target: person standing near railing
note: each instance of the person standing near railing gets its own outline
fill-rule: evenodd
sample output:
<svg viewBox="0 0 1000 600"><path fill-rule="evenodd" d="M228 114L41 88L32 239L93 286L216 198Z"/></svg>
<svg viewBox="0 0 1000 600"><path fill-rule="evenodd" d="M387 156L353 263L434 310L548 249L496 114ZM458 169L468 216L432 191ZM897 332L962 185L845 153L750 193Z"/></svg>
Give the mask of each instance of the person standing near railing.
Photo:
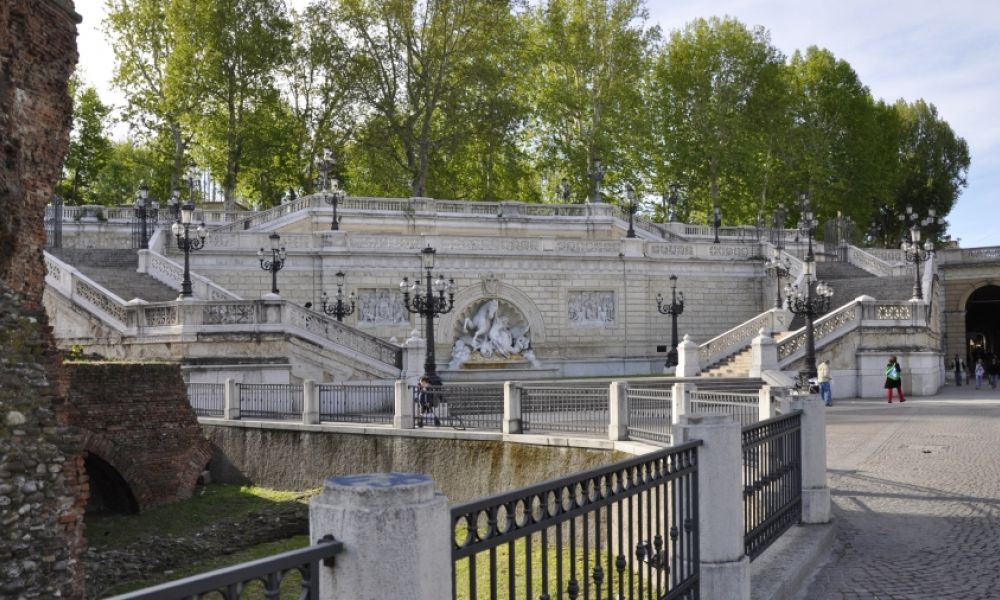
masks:
<svg viewBox="0 0 1000 600"><path fill-rule="evenodd" d="M820 394L826 406L833 406L832 397L831 379L828 359L821 361L817 368L817 380Z"/></svg>
<svg viewBox="0 0 1000 600"><path fill-rule="evenodd" d="M894 354L890 358L885 370L886 377L885 386L887 394L887 399L888 403L892 403L892 390L896 389L900 404L906 401L902 391L901 368Z"/></svg>
<svg viewBox="0 0 1000 600"><path fill-rule="evenodd" d="M978 391L981 387L986 370L981 359L977 359L974 371L975 379L975 387Z"/></svg>
<svg viewBox="0 0 1000 600"><path fill-rule="evenodd" d="M440 426L440 420L434 412L433 407L434 403L433 398L433 393L430 387L430 382L427 376L423 376L418 380L417 401L419 407L420 413L417 418L417 427L423 427L425 418L432 420L435 426Z"/></svg>

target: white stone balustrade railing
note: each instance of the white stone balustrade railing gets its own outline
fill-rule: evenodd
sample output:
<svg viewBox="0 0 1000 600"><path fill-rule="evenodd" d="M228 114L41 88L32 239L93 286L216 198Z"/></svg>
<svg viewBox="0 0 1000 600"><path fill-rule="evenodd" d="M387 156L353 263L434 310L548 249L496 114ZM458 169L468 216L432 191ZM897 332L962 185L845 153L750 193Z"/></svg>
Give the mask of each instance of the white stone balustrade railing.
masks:
<svg viewBox="0 0 1000 600"><path fill-rule="evenodd" d="M47 270L46 284L74 302L83 306L108 325L120 332L124 332L134 327L134 317L130 314L134 308L112 292L88 278L75 268L46 252L44 258Z"/></svg>
<svg viewBox="0 0 1000 600"><path fill-rule="evenodd" d="M847 257L849 264L860 268L876 276L903 276L912 271L904 264L900 261L888 261L880 256L852 245L848 246Z"/></svg>
<svg viewBox="0 0 1000 600"><path fill-rule="evenodd" d="M751 341L757 336L761 329L770 332L778 332L786 330L791 320L790 313L782 309L773 308L701 344L698 349L699 353L699 362L701 369L706 369L750 346Z"/></svg>
<svg viewBox="0 0 1000 600"><path fill-rule="evenodd" d="M183 266L164 256L152 250L138 250L138 272L147 274L164 284L176 290L181 290L183 278ZM195 298L205 300L241 300L242 298L210 280L192 271L190 275L192 283L192 291Z"/></svg>
<svg viewBox="0 0 1000 600"><path fill-rule="evenodd" d="M71 222L91 222L130 223L136 220L133 207L129 205L116 205L112 206L90 205L69 206L63 205L62 210L62 219L64 223ZM194 213L193 222L204 222L209 225L219 225L256 215L257 211L231 211L197 208ZM164 203L158 203L159 212L158 221L160 225L169 224L173 220L169 206ZM51 204L46 206L45 219L50 222L55 216L55 209Z"/></svg>

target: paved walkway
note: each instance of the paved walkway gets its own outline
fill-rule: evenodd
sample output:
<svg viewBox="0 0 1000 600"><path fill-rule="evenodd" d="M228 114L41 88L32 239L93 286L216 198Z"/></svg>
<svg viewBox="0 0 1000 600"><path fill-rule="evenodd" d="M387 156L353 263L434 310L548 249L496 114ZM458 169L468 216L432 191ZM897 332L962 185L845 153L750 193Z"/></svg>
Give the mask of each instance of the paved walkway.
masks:
<svg viewBox="0 0 1000 600"><path fill-rule="evenodd" d="M828 411L828 464L834 516L840 528L831 557L799 595L800 600L900 600L925 599L1000 600L1000 390L947 387L937 397L909 398L905 404L873 400L841 400Z"/></svg>

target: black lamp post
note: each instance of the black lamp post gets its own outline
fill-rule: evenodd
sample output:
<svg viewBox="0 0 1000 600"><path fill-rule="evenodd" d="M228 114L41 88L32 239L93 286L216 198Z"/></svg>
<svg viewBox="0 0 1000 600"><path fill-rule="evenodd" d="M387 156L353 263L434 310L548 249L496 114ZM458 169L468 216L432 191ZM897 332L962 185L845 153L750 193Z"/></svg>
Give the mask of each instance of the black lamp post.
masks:
<svg viewBox="0 0 1000 600"><path fill-rule="evenodd" d="M629 238L635 238L636 234L634 228L634 216L638 209L638 204L637 195L634 186L631 184L627 184L626 189L626 195L628 200L627 209L629 221L629 225L626 237Z"/></svg>
<svg viewBox="0 0 1000 600"><path fill-rule="evenodd" d="M781 260L781 254L782 248L775 245L772 256L765 265L764 269L767 276L776 278L776 295L775 308L781 308L783 304L781 293L782 288L781 283L782 278L789 275L791 267L790 260L786 257L784 261Z"/></svg>
<svg viewBox="0 0 1000 600"><path fill-rule="evenodd" d="M180 217L181 202L180 197L180 189L174 188L171 193L170 199L168 202L168 208L170 212L171 218L174 221L178 221Z"/></svg>
<svg viewBox="0 0 1000 600"><path fill-rule="evenodd" d="M152 221L154 227L158 217L158 212L159 208L157 202L149 199L149 189L144 180L140 184L137 196L134 205L134 214L139 221L140 231L140 249L148 249L149 236L148 221Z"/></svg>
<svg viewBox="0 0 1000 600"><path fill-rule="evenodd" d="M683 292L679 293L676 290L677 275L670 275L671 287L671 300L670 304L664 306L663 295L658 293L656 297L657 303L657 307L659 314L671 315L671 345L667 355L665 366L668 368L678 365L678 355L677 350L678 342L677 319L679 315L683 313L684 307L684 299Z"/></svg>
<svg viewBox="0 0 1000 600"><path fill-rule="evenodd" d="M572 192L569 182L566 178L562 178L555 188L557 199L563 203L568 203L570 199Z"/></svg>
<svg viewBox="0 0 1000 600"><path fill-rule="evenodd" d="M722 214L720 206L715 205L713 211L714 244L720 243L719 232L722 225Z"/></svg>
<svg viewBox="0 0 1000 600"><path fill-rule="evenodd" d="M435 352L434 323L435 317L450 312L454 305L454 282L451 278L446 281L439 275L435 280L432 273L436 251L429 246L421 251L422 266L425 270L426 291L421 290L421 281L419 277L412 285L408 277L404 277L399 285L406 309L411 313L420 314L424 319L427 345L424 369L424 374L432 386L440 386L442 381L436 370Z"/></svg>
<svg viewBox="0 0 1000 600"><path fill-rule="evenodd" d="M184 252L184 270L182 284L181 299L193 297L190 273L190 263L189 258L190 252L202 249L208 234L203 222L196 229L197 237L193 238L189 235L195 208L193 203L189 201L180 208L180 217L172 226L172 232L175 236L178 248Z"/></svg>
<svg viewBox="0 0 1000 600"><path fill-rule="evenodd" d="M802 232L808 238L808 248L804 263L805 270L804 279L805 290L800 290L797 285L786 285L785 290L789 310L794 314L806 316L806 368L800 372L800 381L802 386L808 388L808 379L817 377L814 331L814 319L829 310L834 290L824 282L818 281L814 291L812 283L815 279L815 258L812 245L812 237L817 223L807 204L800 225Z"/></svg>
<svg viewBox="0 0 1000 600"><path fill-rule="evenodd" d="M345 302L343 288L345 280L345 273L338 271L335 276L337 290L334 303L329 303L329 298L325 291L321 295L322 309L325 314L335 317L338 321L342 321L344 317L354 313L356 305L356 294L352 291Z"/></svg>
<svg viewBox="0 0 1000 600"><path fill-rule="evenodd" d="M928 260L934 253L934 242L929 238L921 245L922 232L919 225L928 225L934 222L932 216L922 221L919 216L913 212L912 206L907 205L905 213L898 216L900 221L909 226L909 230L901 242L901 247L906 261L914 263L914 275L913 298L917 300L923 300L922 288L920 278L920 263Z"/></svg>
<svg viewBox="0 0 1000 600"><path fill-rule="evenodd" d="M344 200L346 196L346 192L340 188L338 180L334 177L330 176L333 166L336 162L330 149L325 147L323 155L319 162L320 182L320 188L324 195L326 202L332 206L333 212L331 227L331 231L339 230L338 204Z"/></svg>
<svg viewBox="0 0 1000 600"><path fill-rule="evenodd" d="M600 158L595 158L593 161L593 165L589 175L593 183L592 188L592 203L602 203L601 186L605 172L605 171Z"/></svg>
<svg viewBox="0 0 1000 600"><path fill-rule="evenodd" d="M270 256L267 255L264 248L260 248L257 254L260 262L260 266L263 270L272 272L272 286L271 293L276 295L280 293L277 286L277 273L285 267L286 251L285 247L280 245L280 236L275 231L269 236L270 246Z"/></svg>
<svg viewBox="0 0 1000 600"><path fill-rule="evenodd" d="M668 222L676 222L676 215L679 202L679 185L675 183L671 183L669 186L669 197L664 193L664 198L666 201L665 211Z"/></svg>

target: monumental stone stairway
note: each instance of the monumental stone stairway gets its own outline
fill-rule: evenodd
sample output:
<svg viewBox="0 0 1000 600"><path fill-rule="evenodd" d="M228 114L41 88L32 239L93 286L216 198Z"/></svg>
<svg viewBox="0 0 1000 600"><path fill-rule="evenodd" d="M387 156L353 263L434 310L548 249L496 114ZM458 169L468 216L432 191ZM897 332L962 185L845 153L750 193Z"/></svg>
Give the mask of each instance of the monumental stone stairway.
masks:
<svg viewBox="0 0 1000 600"><path fill-rule="evenodd" d="M831 310L844 305L863 295L875 297L878 301L899 302L909 300L912 296L913 276L885 276L879 277L849 263L837 261L816 262L816 274L818 280L824 281L832 287L834 292L830 304ZM796 315L790 326L791 331L805 326L805 317Z"/></svg>
<svg viewBox="0 0 1000 600"><path fill-rule="evenodd" d="M138 264L138 255L135 249L83 249L63 248L49 250L50 253L67 263L72 265L89 278L126 301L138 298L147 302L160 302L177 300L178 291L158 281L149 275L137 272Z"/></svg>

